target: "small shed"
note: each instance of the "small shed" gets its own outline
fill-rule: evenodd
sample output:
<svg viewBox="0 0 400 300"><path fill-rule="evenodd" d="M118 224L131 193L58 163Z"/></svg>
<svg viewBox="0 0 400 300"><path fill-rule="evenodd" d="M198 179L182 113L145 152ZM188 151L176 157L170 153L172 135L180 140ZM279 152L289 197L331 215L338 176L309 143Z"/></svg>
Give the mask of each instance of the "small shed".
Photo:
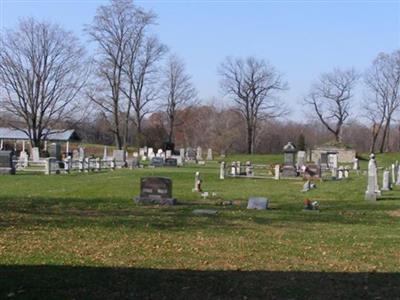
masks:
<svg viewBox="0 0 400 300"><path fill-rule="evenodd" d="M45 132L45 139L44 137L45 144L45 148L47 148L47 142L66 142L66 148L69 153L69 141L77 141L81 140L75 130L71 129L72 130L47 130L47 135ZM4 146L4 141L14 141L15 146L16 148L17 143L21 141L23 152L25 149L25 142L29 140L29 136L23 131L17 129L4 127L0 127L0 150L2 150Z"/></svg>

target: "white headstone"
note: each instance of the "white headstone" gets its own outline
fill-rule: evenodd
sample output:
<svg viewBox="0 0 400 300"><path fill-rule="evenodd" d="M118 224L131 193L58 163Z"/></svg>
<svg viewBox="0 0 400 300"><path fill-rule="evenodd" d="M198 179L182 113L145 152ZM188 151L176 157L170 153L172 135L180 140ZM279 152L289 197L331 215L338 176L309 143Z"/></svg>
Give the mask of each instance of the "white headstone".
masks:
<svg viewBox="0 0 400 300"><path fill-rule="evenodd" d="M213 157L212 150L210 147L207 152L207 160L213 160Z"/></svg>
<svg viewBox="0 0 400 300"><path fill-rule="evenodd" d="M220 178L222 181L225 177L225 162L221 162L220 167Z"/></svg>
<svg viewBox="0 0 400 300"><path fill-rule="evenodd" d="M358 158L354 158L353 163L353 170L357 170L356 171L360 169L359 164L359 160Z"/></svg>
<svg viewBox="0 0 400 300"><path fill-rule="evenodd" d="M103 156L103 160L107 160L108 158L107 150L107 146L104 146Z"/></svg>
<svg viewBox="0 0 400 300"><path fill-rule="evenodd" d="M301 168L304 164L305 166L306 160L306 152L304 151L298 151L297 154L297 160L296 164L298 168Z"/></svg>
<svg viewBox="0 0 400 300"><path fill-rule="evenodd" d="M172 154L172 151L170 150L166 150L165 156L167 157L165 158L171 158Z"/></svg>
<svg viewBox="0 0 400 300"><path fill-rule="evenodd" d="M32 150L31 157L33 162L38 162L40 160L39 149L38 147L33 147Z"/></svg>
<svg viewBox="0 0 400 300"><path fill-rule="evenodd" d="M202 160L202 149L199 145L199 147L197 147L196 155L196 159L198 160Z"/></svg>
<svg viewBox="0 0 400 300"><path fill-rule="evenodd" d="M387 170L386 169L383 173L382 189L383 191L387 191L390 190L390 172Z"/></svg>
<svg viewBox="0 0 400 300"><path fill-rule="evenodd" d="M370 154L370 159L368 165L368 180L367 189L365 193L365 200L376 201L377 197L380 193L379 188L377 185L377 167L374 154Z"/></svg>
<svg viewBox="0 0 400 300"><path fill-rule="evenodd" d="M275 180L280 180L280 165L275 165Z"/></svg>

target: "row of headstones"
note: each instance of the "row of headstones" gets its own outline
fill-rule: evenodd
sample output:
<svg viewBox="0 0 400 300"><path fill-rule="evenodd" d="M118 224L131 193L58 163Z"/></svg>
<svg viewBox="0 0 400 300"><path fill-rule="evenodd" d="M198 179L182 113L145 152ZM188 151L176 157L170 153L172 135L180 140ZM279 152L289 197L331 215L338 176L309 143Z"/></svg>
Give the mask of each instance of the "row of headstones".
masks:
<svg viewBox="0 0 400 300"><path fill-rule="evenodd" d="M398 163L392 164L390 170L386 168L383 172L382 189L379 188L378 179L378 168L374 154L370 154L370 159L368 165L368 178L367 189L365 193L365 200L376 201L381 195L381 191L388 191L392 189L394 185L400 185L400 167Z"/></svg>
<svg viewBox="0 0 400 300"><path fill-rule="evenodd" d="M151 160L154 157L161 157L170 158L174 155L173 154L171 150L166 150L165 153L162 149L158 149L156 153L155 153L153 148L149 147L144 147L139 149L139 153L135 152L134 151L134 156L140 156L143 160L147 160L147 159ZM179 152L179 156L184 160L190 161L203 160L202 148L201 147L197 147L197 149L189 148L181 148ZM206 161L207 160L213 160L213 153L211 148L210 147L207 151Z"/></svg>

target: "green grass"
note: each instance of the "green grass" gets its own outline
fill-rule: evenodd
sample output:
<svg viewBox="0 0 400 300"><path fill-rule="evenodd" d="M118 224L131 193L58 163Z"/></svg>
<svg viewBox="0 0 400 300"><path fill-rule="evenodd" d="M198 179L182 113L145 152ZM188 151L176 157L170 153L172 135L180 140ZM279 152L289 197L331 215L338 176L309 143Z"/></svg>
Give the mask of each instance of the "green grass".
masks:
<svg viewBox="0 0 400 300"><path fill-rule="evenodd" d="M219 165L216 161L203 166L190 166L182 168L123 170L108 172L51 176L37 175L0 176L0 297L69 299L74 298L193 299L212 298L237 299L253 298L308 299L326 298L331 299L396 299L400 294L400 189L386 192L378 203L364 202L366 175L352 173L350 178L342 181L317 183L317 189L305 194L300 192L303 182L295 180L229 179L218 180ZM133 203L132 198L139 194L139 181L142 176L167 176L173 179L173 195L181 204L173 207L141 206ZM266 211L246 211L247 198L251 196L269 197L271 210ZM199 194L192 192L195 171L201 171L204 190L217 193L215 197L204 200ZM320 202L321 213L307 213L302 211L303 201L306 197ZM256 156L252 161L256 163L282 163L282 156ZM218 209L218 215L213 217L192 215L192 210L198 208ZM378 165L386 166L400 158L399 154L378 155ZM225 161L248 160L248 156L232 156ZM221 206L222 200L233 200L235 205ZM362 161L362 168L366 167L367 161Z"/></svg>

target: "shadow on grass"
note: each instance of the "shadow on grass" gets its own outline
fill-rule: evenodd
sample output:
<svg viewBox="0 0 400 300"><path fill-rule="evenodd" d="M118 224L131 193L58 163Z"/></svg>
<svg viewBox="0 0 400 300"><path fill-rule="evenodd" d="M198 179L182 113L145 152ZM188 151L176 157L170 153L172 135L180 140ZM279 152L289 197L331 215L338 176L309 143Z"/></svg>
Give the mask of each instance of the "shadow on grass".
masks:
<svg viewBox="0 0 400 300"><path fill-rule="evenodd" d="M131 202L115 202L101 198L89 200L84 200L72 198L37 198L33 199L0 199L0 229L11 226L33 230L38 226L42 226L58 228L97 227L114 228L120 226L125 226L131 228L147 228L161 230L194 230L207 227L224 228L240 228L244 229L254 223L259 225L274 226L297 226L301 223L309 224L314 223L347 224L364 224L369 225L391 223L391 217L386 214L381 218L371 218L370 214L380 210L385 211L392 210L396 206L374 207L373 211L368 204L354 206L350 205L335 204L318 214L311 214L302 212L302 203L296 204L283 204L276 208L266 211L250 211L241 206L230 206L226 207L208 203L196 202L190 202L171 207L148 206L136 205ZM217 216L196 216L191 212L196 208L212 208L220 212Z"/></svg>
<svg viewBox="0 0 400 300"><path fill-rule="evenodd" d="M251 271L207 271L127 268L55 266L50 265L32 266L0 265L0 298L35 299L206 299L358 299L400 299L400 273L350 273L316 272Z"/></svg>

